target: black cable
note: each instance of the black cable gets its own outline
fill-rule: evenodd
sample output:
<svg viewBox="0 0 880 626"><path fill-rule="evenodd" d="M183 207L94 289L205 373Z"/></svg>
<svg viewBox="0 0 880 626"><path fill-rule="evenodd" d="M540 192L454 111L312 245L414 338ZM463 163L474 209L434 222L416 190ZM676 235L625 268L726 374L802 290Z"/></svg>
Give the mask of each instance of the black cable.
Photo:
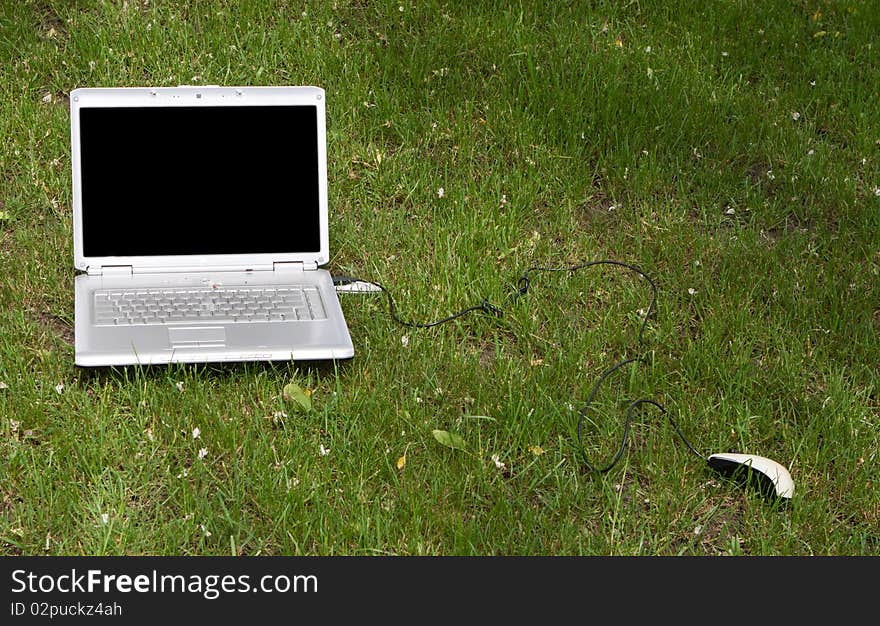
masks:
<svg viewBox="0 0 880 626"><path fill-rule="evenodd" d="M503 316L503 311L490 303L484 299L479 305L471 306L453 314L438 320L426 323L406 321L398 316L395 302L389 290L379 283L372 281L341 275L332 277L335 286L340 286L347 285L359 282L371 285L381 290L387 297L389 304L389 312L393 320L403 326L411 328L429 328L449 322L475 311L482 311L488 314L498 316Z"/></svg>
<svg viewBox="0 0 880 626"><path fill-rule="evenodd" d="M650 352L645 352L642 356L622 360L603 372L595 384L579 414L577 429L578 446L584 463L591 472L605 473L614 467L621 457L625 448L633 415L636 409L643 404L649 404L659 409L669 420L677 434L691 451L703 461L707 458L698 452L685 436L678 425L661 404L651 399L641 398L634 401L628 406L621 443L609 464L604 467L597 469L589 460L583 446L583 425L592 402L603 382L613 373L629 363L638 362L650 362ZM516 288L512 293L512 301L516 302L530 291L531 283L530 274L538 272L565 272L572 273L587 268L600 265L610 265L629 269L644 278L652 288L652 296L638 334L638 343L644 345L644 331L657 301L657 287L649 275L635 265L613 260L595 260L571 266L554 267L534 266L528 268L517 281ZM484 299L479 305L468 307L456 313L435 321L425 323L403 320L397 313L395 302L389 290L379 283L343 275L333 276L333 282L336 287L359 282L372 285L385 293L389 303L389 312L393 320L408 328L431 328L456 319L475 311L480 311L500 317L504 312Z"/></svg>
<svg viewBox="0 0 880 626"><path fill-rule="evenodd" d="M643 334L649 318L654 309L657 298L657 288L650 276L638 267L624 262L612 260L597 260L571 266L555 267L549 267L533 266L526 270L517 282L517 288L513 295L514 301L527 294L531 285L530 273L537 272L564 272L573 273L579 270L598 265L611 265L626 268L642 276L650 285L652 289L652 297L640 328L638 342L643 344Z"/></svg>
<svg viewBox="0 0 880 626"><path fill-rule="evenodd" d="M614 467L621 457L625 448L634 411L643 404L649 404L659 409L670 421L675 431L691 452L704 461L705 457L699 453L685 436L673 418L669 415L664 406L654 400L643 398L631 402L627 410L621 441L616 453L608 465L598 469L590 461L584 449L583 440L583 426L588 411L603 382L614 372L626 365L635 362L649 363L651 353L646 351L642 356L624 359L615 364L600 375L579 413L577 428L577 438L578 446L583 462L590 471L604 474ZM564 272L573 273L579 270L600 265L610 265L624 268L636 273L645 279L652 288L652 296L638 334L638 343L644 346L644 332L648 321L655 307L658 292L656 285L649 275L635 265L615 260L596 260L570 266L554 267L533 266L526 270L516 283L516 289L513 293L513 301L517 300L528 293L531 285L530 273L539 272Z"/></svg>

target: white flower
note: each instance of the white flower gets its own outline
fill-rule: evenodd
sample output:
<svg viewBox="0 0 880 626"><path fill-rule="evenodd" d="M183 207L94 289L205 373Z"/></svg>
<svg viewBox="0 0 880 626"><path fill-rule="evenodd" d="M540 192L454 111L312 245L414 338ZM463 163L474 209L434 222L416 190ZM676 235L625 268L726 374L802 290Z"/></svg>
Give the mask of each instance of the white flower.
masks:
<svg viewBox="0 0 880 626"><path fill-rule="evenodd" d="M207 456L208 452L209 451L205 448L201 448L198 452L198 457L199 459L203 459Z"/></svg>
<svg viewBox="0 0 880 626"><path fill-rule="evenodd" d="M177 386L178 391L182 392L184 388L184 383L181 381L180 381L176 383L176 388Z"/></svg>
<svg viewBox="0 0 880 626"><path fill-rule="evenodd" d="M200 524L200 527L203 533L206 538L212 536L212 533L208 530L204 524Z"/></svg>
<svg viewBox="0 0 880 626"><path fill-rule="evenodd" d="M8 389L8 385L5 382L1 381L0 382L0 390L3 390Z"/></svg>
<svg viewBox="0 0 880 626"><path fill-rule="evenodd" d="M729 55L730 54L726 51L722 51L721 54L724 57L728 57Z"/></svg>
<svg viewBox="0 0 880 626"><path fill-rule="evenodd" d="M319 446L319 454L322 456L326 456L330 454L330 449L325 448L322 443Z"/></svg>
<svg viewBox="0 0 880 626"><path fill-rule="evenodd" d="M401 338L401 343L404 347L408 346L409 342L408 336L407 335L403 335Z"/></svg>
<svg viewBox="0 0 880 626"><path fill-rule="evenodd" d="M873 192L875 196L880 197L880 186L874 188Z"/></svg>
<svg viewBox="0 0 880 626"><path fill-rule="evenodd" d="M42 102L45 103L51 103L53 99L51 92L47 92L42 98Z"/></svg>
<svg viewBox="0 0 880 626"><path fill-rule="evenodd" d="M62 393L64 389L64 385L63 383L59 383L59 384L55 386L55 389L56 393L60 394Z"/></svg>
<svg viewBox="0 0 880 626"><path fill-rule="evenodd" d="M775 179L775 175L774 175L772 170L768 170L766 174L769 180L773 180Z"/></svg>
<svg viewBox="0 0 880 626"><path fill-rule="evenodd" d="M192 439L196 439L200 437L200 429L196 426L192 431Z"/></svg>
<svg viewBox="0 0 880 626"><path fill-rule="evenodd" d="M694 296L697 292L698 291L693 288L688 288L687 292L688 292L689 295Z"/></svg>
<svg viewBox="0 0 880 626"><path fill-rule="evenodd" d="M153 434L152 428L148 428L146 432L147 437L149 441L154 441L155 439L154 432Z"/></svg>
<svg viewBox="0 0 880 626"><path fill-rule="evenodd" d="M503 469L506 467L505 463L501 462L498 454L491 455L491 459L495 465L497 469Z"/></svg>
<svg viewBox="0 0 880 626"><path fill-rule="evenodd" d="M810 149L807 154L809 156L811 156L815 154L815 153L814 149Z"/></svg>
<svg viewBox="0 0 880 626"><path fill-rule="evenodd" d="M10 426L11 430L13 433L17 432L20 426L21 422L13 419L10 419Z"/></svg>
<svg viewBox="0 0 880 626"><path fill-rule="evenodd" d="M445 195L445 190L443 187L439 187L441 188L438 188L437 193L438 198L443 198Z"/></svg>
<svg viewBox="0 0 880 626"><path fill-rule="evenodd" d="M724 212L728 215L733 215L735 214L735 210L732 206L731 208L729 208Z"/></svg>
<svg viewBox="0 0 880 626"><path fill-rule="evenodd" d="M101 519L103 524L107 524L109 521L109 514L107 513L102 513L101 515Z"/></svg>
<svg viewBox="0 0 880 626"><path fill-rule="evenodd" d="M651 53L652 52L652 48L651 46L647 46L645 49L646 54L647 53Z"/></svg>
<svg viewBox="0 0 880 626"><path fill-rule="evenodd" d="M404 12L404 8L401 4L401 6L399 6L399 12Z"/></svg>
<svg viewBox="0 0 880 626"><path fill-rule="evenodd" d="M799 112L795 111L791 113L792 120L797 121L800 119L801 115Z"/></svg>
<svg viewBox="0 0 880 626"><path fill-rule="evenodd" d="M694 529L694 533L695 535L699 535L701 534L703 529L702 525L697 525Z"/></svg>

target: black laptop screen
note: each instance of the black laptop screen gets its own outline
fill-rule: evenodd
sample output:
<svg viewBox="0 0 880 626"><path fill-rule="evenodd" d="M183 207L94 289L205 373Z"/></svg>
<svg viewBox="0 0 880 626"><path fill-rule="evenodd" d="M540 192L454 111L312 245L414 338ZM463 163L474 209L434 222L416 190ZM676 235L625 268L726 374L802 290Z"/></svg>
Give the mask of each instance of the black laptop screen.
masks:
<svg viewBox="0 0 880 626"><path fill-rule="evenodd" d="M316 252L320 251L317 108L306 106L83 108L79 111L81 162L83 251L86 256L130 256Z"/></svg>

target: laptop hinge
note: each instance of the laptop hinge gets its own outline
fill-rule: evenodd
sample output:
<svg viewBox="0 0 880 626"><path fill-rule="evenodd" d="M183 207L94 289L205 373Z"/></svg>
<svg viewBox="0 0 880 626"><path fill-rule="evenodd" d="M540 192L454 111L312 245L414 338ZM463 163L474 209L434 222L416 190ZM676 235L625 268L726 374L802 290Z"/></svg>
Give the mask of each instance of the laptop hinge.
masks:
<svg viewBox="0 0 880 626"><path fill-rule="evenodd" d="M102 275L106 276L115 275L133 275L133 270L131 265L106 265L104 266L96 267L88 266L87 271L88 275Z"/></svg>
<svg viewBox="0 0 880 626"><path fill-rule="evenodd" d="M273 263L273 268L275 272L292 271L308 271L317 269L317 263L313 261L307 262L295 261L297 262L277 262Z"/></svg>

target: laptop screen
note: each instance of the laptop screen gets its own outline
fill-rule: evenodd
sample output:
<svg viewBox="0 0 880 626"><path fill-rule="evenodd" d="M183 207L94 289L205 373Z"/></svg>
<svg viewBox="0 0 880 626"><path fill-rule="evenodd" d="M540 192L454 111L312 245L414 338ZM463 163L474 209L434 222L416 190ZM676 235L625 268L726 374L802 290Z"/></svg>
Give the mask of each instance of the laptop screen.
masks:
<svg viewBox="0 0 880 626"><path fill-rule="evenodd" d="M318 252L320 245L317 109L312 105L291 106L83 108L79 111L81 162L83 246L84 256L132 256Z"/></svg>

